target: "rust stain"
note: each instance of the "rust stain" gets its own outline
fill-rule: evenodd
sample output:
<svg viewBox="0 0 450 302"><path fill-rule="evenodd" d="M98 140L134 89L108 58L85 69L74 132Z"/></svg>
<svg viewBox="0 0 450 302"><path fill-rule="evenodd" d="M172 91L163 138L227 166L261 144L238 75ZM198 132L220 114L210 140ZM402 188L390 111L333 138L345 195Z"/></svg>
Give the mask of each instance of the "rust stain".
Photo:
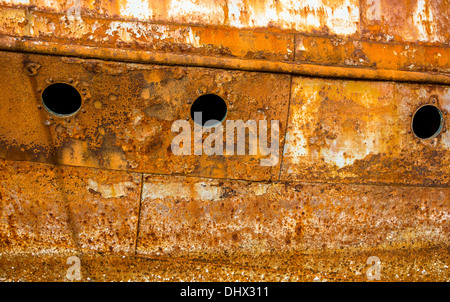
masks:
<svg viewBox="0 0 450 302"><path fill-rule="evenodd" d="M227 253L260 254L269 253L273 250L280 252L331 249L337 249L347 247L370 247L396 245L410 246L428 241L443 244L447 242L449 201L447 189L437 188L431 190L426 188L390 187L351 185L278 183L257 183L238 181L228 181L175 177L145 176L141 214L141 226L137 249L138 253L151 256L157 255L190 257L194 254L206 258L212 255ZM223 193L231 191L235 193L231 196Z"/></svg>
<svg viewBox="0 0 450 302"><path fill-rule="evenodd" d="M171 132L171 126L174 121L187 118L193 126L189 111L190 105L200 94L211 93L223 95L229 105L227 117L232 120L280 120L280 133L284 133L289 93L289 76L208 69L199 69L128 64L67 58L56 58L37 56L29 56L42 66L37 75L32 77L36 82L35 86L28 86L19 97L13 87L23 85L29 76L22 68L16 69L14 64L4 64L1 68L7 78L0 84L7 93L3 96L5 101L0 105L0 113L6 116L11 112L24 110L25 115L14 115L0 122L2 149L2 157L63 164L70 165L171 174L176 173L227 178L277 179L279 165L264 167L251 155L243 155L239 161L227 160L227 156L190 155L181 158L167 151L176 133ZM70 83L82 94L82 110L69 118L63 118L52 115L43 108L40 93L48 84L49 78L54 82ZM4 53L3 60L7 61L19 59L16 54ZM278 82L278 91L273 90L269 85L274 82ZM253 113L265 109L265 114L256 117ZM269 107L274 102L278 103L277 107ZM244 98L247 102L240 102L238 98ZM280 136L280 147L284 140ZM116 80L120 77L120 87ZM32 96L37 92L37 100ZM14 76L15 70L21 71ZM206 90L199 94L199 89ZM260 154L256 159L264 157Z"/></svg>
<svg viewBox="0 0 450 302"><path fill-rule="evenodd" d="M376 1L361 1L361 12L362 34L364 38L374 41L393 42L411 42L425 44L435 44L448 45L450 38L448 29L449 25L447 17L449 10L448 0L437 0L433 1L419 0L409 1L405 0L393 2L388 0L378 0ZM376 11L377 18L368 18L368 13Z"/></svg>
<svg viewBox="0 0 450 302"><path fill-rule="evenodd" d="M188 260L184 258L167 259L161 258L148 258L128 256L124 258L120 255L108 254L95 254L89 253L80 255L82 266L82 282L132 281L143 282L187 282L209 281L224 282L247 281L253 282L264 281L268 282L329 281L352 281L363 282L367 281L366 274L370 266L365 263L371 255L378 255L383 265L381 281L392 281L425 282L438 280L449 281L448 267L449 253L448 248L432 245L410 249L404 249L400 247L396 249L347 249L330 252L325 251L317 253L273 253L265 257L241 254L222 258L216 258L216 262L211 262ZM8 282L13 281L32 281L49 282L68 281L61 273L61 263L65 263L71 254L35 255L20 255L2 254L0 258L0 280Z"/></svg>
<svg viewBox="0 0 450 302"><path fill-rule="evenodd" d="M407 45L403 44L393 44L353 40L338 38L333 38L309 37L297 34L296 38L295 55L296 61L304 63L315 64L328 64L340 66L347 66L394 70L449 73L450 67L447 53L448 48L433 46L426 46L414 44Z"/></svg>
<svg viewBox="0 0 450 302"><path fill-rule="evenodd" d="M83 276L93 281L121 280L144 281L342 281L366 281L367 257L377 255L383 263L383 281L449 281L450 137L447 120L450 109L449 0L358 0L268 0L159 0L81 1L80 16L67 16L73 6L71 1L19 0L0 0L0 250L0 281L59 281L61 266L69 255L76 254L83 258ZM227 120L280 121L279 160L275 166L261 166L262 155L174 155L170 145L175 135L170 128L175 121L185 120L193 127L190 111L193 101L203 94L217 94L227 102ZM42 102L43 91L56 82L72 85L81 96L81 109L69 117L52 114ZM413 133L412 120L417 108L430 104L440 109L441 132L431 139L420 139Z"/></svg>
<svg viewBox="0 0 450 302"><path fill-rule="evenodd" d="M319 277L328 281L365 281L366 259L375 254L383 260L383 280L448 280L449 189L445 188L327 184L312 184L293 182L256 182L217 180L187 177L145 175L138 233L137 212L141 177L137 174L76 167L56 167L44 164L1 160L1 211L0 221L2 245L1 278L8 280L60 280L61 274L35 274L34 270L45 264L52 271L61 272L60 263L47 265L76 252L67 224L67 211L62 204L67 203L79 244L83 265L83 281L118 280L155 280L152 276L163 276L169 281L185 280L195 272L199 265L211 272L203 276L207 280L237 280L308 281ZM176 265L189 266L185 275L175 275ZM6 263L33 263L26 271ZM141 274L123 267L118 276L116 268L126 265L138 267ZM161 265L152 268L146 258ZM417 255L413 264L406 255ZM133 249L137 239L136 257ZM125 259L116 253L128 255ZM34 252L28 256L22 252Z"/></svg>
<svg viewBox="0 0 450 302"><path fill-rule="evenodd" d="M289 180L348 182L355 183L404 184L446 186L449 180L447 169L448 161L447 125L443 127L441 134L431 141L418 141L411 131L411 123L412 115L421 104L431 104L431 97L436 93L440 102L434 104L445 111L448 107L448 87L405 84L395 84L387 82L372 82L318 79L295 77L293 81L289 123L285 148L281 179Z"/></svg>
<svg viewBox="0 0 450 302"><path fill-rule="evenodd" d="M0 15L0 20L3 24L0 28L0 32L6 35L19 36L23 35L38 38L42 41L59 41L59 43L72 43L76 41L83 45L107 45L114 47L151 50L158 51L233 57L260 58L275 60L292 60L293 36L277 33L259 33L227 28L210 28L190 26L181 26L169 24L151 24L147 22L101 19L89 17L84 18L82 23L61 22L61 15L41 12L33 12L33 22L17 23L17 20L25 20L24 13L20 10L12 8L5 8ZM252 57L247 53L257 48L260 57Z"/></svg>
<svg viewBox="0 0 450 302"><path fill-rule="evenodd" d="M134 254L134 249L137 223L141 177L137 174L76 168L69 169L42 164L28 164L24 162L17 162L1 160L0 168L2 185L0 189L2 197L0 207L0 231L1 253L35 252L40 253L89 251L112 252L126 254Z"/></svg>

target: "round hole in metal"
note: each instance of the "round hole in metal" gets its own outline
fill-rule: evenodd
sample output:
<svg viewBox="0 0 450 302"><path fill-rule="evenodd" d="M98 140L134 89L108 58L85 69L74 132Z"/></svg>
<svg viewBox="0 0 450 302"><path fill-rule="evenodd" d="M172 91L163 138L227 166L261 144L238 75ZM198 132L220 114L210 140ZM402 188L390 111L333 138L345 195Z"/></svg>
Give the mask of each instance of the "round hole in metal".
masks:
<svg viewBox="0 0 450 302"><path fill-rule="evenodd" d="M435 137L441 132L443 124L443 115L440 109L433 105L424 105L417 109L415 113L412 120L412 131L418 138L423 139L430 139Z"/></svg>
<svg viewBox="0 0 450 302"><path fill-rule="evenodd" d="M219 96L214 94L206 94L199 97L195 100L191 106L190 112L191 116L195 123L204 127L212 127L216 126L222 122L225 118L227 113L227 105L225 101Z"/></svg>
<svg viewBox="0 0 450 302"><path fill-rule="evenodd" d="M51 113L58 116L68 116L72 115L77 112L80 108L82 103L82 99L80 94L77 89L70 85L65 83L54 83L45 88L42 94L42 101L45 108Z"/></svg>

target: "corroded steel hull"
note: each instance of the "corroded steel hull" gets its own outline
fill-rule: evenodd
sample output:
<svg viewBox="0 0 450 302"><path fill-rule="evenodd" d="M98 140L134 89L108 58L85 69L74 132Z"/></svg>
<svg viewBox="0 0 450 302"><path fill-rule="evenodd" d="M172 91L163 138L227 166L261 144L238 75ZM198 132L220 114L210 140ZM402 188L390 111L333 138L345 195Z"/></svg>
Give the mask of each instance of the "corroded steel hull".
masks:
<svg viewBox="0 0 450 302"><path fill-rule="evenodd" d="M232 0L96 1L0 1L0 280L67 281L67 258L75 255L81 259L82 280L196 281L368 281L369 257L380 259L382 281L449 281L450 135L447 116L450 111L450 44L449 4L447 0L419 1L290 0L268 1ZM223 97L227 107L226 120L279 121L279 151L274 165L260 165L267 154L219 155L196 154L178 155L173 153L174 122L183 120L195 127L189 111L195 99L207 93ZM80 109L69 116L55 114L45 103L43 92L57 82L73 86L80 95ZM439 112L439 129L428 137L421 137L413 120L423 105ZM244 137L252 144L250 130Z"/></svg>

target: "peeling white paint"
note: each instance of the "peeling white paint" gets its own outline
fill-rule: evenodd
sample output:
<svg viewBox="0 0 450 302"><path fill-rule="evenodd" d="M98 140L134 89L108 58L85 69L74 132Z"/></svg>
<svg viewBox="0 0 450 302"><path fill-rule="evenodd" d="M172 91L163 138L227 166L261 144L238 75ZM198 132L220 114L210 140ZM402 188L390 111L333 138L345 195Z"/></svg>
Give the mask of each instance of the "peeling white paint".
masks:
<svg viewBox="0 0 450 302"><path fill-rule="evenodd" d="M322 0L250 0L173 0L169 1L125 0L118 1L117 6L102 0L98 3L102 9L101 14L115 14L118 6L118 14L123 18L131 18L146 22L165 22L186 23L217 26L229 26L238 28L273 27L301 32L310 32L327 28L329 33L343 36L354 35L358 30L360 22L360 0L338 0L334 1ZM439 12L433 11L434 6L430 0L417 0L417 4L411 16L408 17L408 30L402 33L404 41L414 41L441 42L447 40L439 30L439 24L446 21L435 19L441 16ZM56 10L67 10L74 0L65 2L50 0L33 1L27 0L0 0L2 4L19 5L36 5L41 8L48 8ZM381 5L387 3L377 0L367 0L366 4L368 9L365 13L368 20L383 20ZM83 0L82 4L84 8L92 9L92 3ZM386 34L387 41L394 41L394 36L391 32ZM383 7L384 12L390 7Z"/></svg>
<svg viewBox="0 0 450 302"><path fill-rule="evenodd" d="M183 182L178 183L174 182L168 183L154 183L145 183L144 185L142 197L143 201L144 199L149 198L153 200L158 199L164 200L166 198L171 198L184 199L188 200L194 198L194 199L209 200L219 200L222 193L222 189L216 185L203 182L198 182L194 184L182 183Z"/></svg>
<svg viewBox="0 0 450 302"><path fill-rule="evenodd" d="M222 1L209 1L187 0L171 0L169 8L167 12L169 19L180 22L196 23L211 24L221 25L224 21L224 17L223 10L222 6L220 5Z"/></svg>
<svg viewBox="0 0 450 302"><path fill-rule="evenodd" d="M327 1L319 0L286 0L258 2L253 2L246 5L242 0L230 0L228 3L228 17L230 26L241 28L277 26L284 29L291 29L301 31L319 30L323 26L327 26L332 33L340 35L349 35L353 34L358 30L359 18L359 2L351 0L340 1L339 5L330 6Z"/></svg>
<svg viewBox="0 0 450 302"><path fill-rule="evenodd" d="M228 6L228 12L229 24L232 26L238 27L241 23L240 24L241 9L243 9L244 5L243 1L241 0L236 0L232 1L229 1Z"/></svg>
<svg viewBox="0 0 450 302"><path fill-rule="evenodd" d="M202 46L200 42L200 38L194 34L191 28L189 28L188 33L186 37L186 42L195 47L199 47Z"/></svg>
<svg viewBox="0 0 450 302"><path fill-rule="evenodd" d="M209 201L221 199L220 198L221 194L221 188L207 183L201 182L197 182L199 183L195 183L195 196L202 200L211 200Z"/></svg>
<svg viewBox="0 0 450 302"><path fill-rule="evenodd" d="M331 2L324 0L309 0L247 1L239 0L217 1L195 0L171 0L165 12L155 12L148 0L128 0L119 2L119 12L122 17L137 19L141 21L166 21L180 23L190 23L219 26L223 25L240 28L269 27L273 26L281 28L307 32L314 30L320 30L325 25L332 34L345 35L352 35L358 30L359 20L359 1L353 0L342 0ZM41 6L59 9L55 3L42 3ZM11 1L15 4L29 4L29 1Z"/></svg>
<svg viewBox="0 0 450 302"><path fill-rule="evenodd" d="M113 198L124 197L128 195L127 189L130 188L135 188L136 184L132 182L123 182L111 185L107 185L99 184L95 181L91 179L88 179L88 183L86 187L87 190L93 190L96 192L100 193L103 198Z"/></svg>
<svg viewBox="0 0 450 302"><path fill-rule="evenodd" d="M330 17L327 21L327 26L330 30L336 34L341 35L349 35L354 34L358 30L359 16L359 7L357 3L353 4L348 0L341 5L333 11L328 7L325 8Z"/></svg>
<svg viewBox="0 0 450 302"><path fill-rule="evenodd" d="M169 40L175 43L185 43L193 46L194 47L202 47L199 36L196 35L193 30L189 27L185 29L174 29L169 26L163 25L155 25L146 23L134 22L113 21L105 32L107 35L112 36L116 35L124 42L130 43L142 37L144 37L147 41L160 40L160 41Z"/></svg>
<svg viewBox="0 0 450 302"><path fill-rule="evenodd" d="M416 29L419 35L419 41L425 41L436 42L442 39L442 38L438 36L435 26L434 20L434 16L432 10L432 6L425 0L417 0L417 6L413 14L412 18Z"/></svg>
<svg viewBox="0 0 450 302"><path fill-rule="evenodd" d="M146 36L146 29L147 25L135 22L126 22L114 21L110 23L110 27L104 32L108 35L118 35L122 41L127 42L132 42L135 38L139 38L142 36Z"/></svg>
<svg viewBox="0 0 450 302"><path fill-rule="evenodd" d="M378 146L374 145L374 141L378 141L380 137L379 133L365 132L362 136L353 138L351 143L338 146L338 145L343 143L336 140L332 141L327 147L321 149L321 155L327 163L333 163L339 168L341 168L348 165L352 165L355 161L363 159L370 154L375 154L379 153ZM357 150L352 146L358 144L364 147L362 152L361 149Z"/></svg>
<svg viewBox="0 0 450 302"><path fill-rule="evenodd" d="M272 184L268 184L260 183L255 186L251 187L251 188L253 192L256 196L260 196L266 194L267 190L271 185Z"/></svg>
<svg viewBox="0 0 450 302"><path fill-rule="evenodd" d="M144 184L142 198L144 200L148 198L152 200L158 199L163 200L167 198L174 199L172 198L189 200L192 199L198 199L204 201L215 201L220 200L223 193L223 188L214 182L209 182L199 181L194 183L176 182L165 183L161 182L148 182ZM249 188L253 193L254 195L259 196L266 194L267 190L270 186L270 184L258 184Z"/></svg>
<svg viewBox="0 0 450 302"><path fill-rule="evenodd" d="M448 89L446 89L442 96L443 101L441 105L442 109L446 110L446 111L450 112L450 88Z"/></svg>
<svg viewBox="0 0 450 302"><path fill-rule="evenodd" d="M448 132L444 132L440 135L442 135L441 141L442 147L448 150L450 150L450 132L446 131Z"/></svg>
<svg viewBox="0 0 450 302"><path fill-rule="evenodd" d="M300 36L299 35L299 40L297 45L296 48L297 51L307 51L308 49L304 46L302 37Z"/></svg>
<svg viewBox="0 0 450 302"><path fill-rule="evenodd" d="M136 0L127 0L125 6L120 9L120 14L123 16L137 18L141 20L150 20L152 17L152 13L153 13L150 7L149 8L149 3L148 1Z"/></svg>
<svg viewBox="0 0 450 302"><path fill-rule="evenodd" d="M285 156L291 157L294 164L299 164L300 158L308 155L307 142L304 133L300 130L299 124L307 122L305 114L300 110L298 111L292 112L292 128L287 131L286 138L284 153ZM305 102L305 107L314 102L317 97L317 90L310 95L310 96ZM298 85L293 88L292 95L297 95L300 86Z"/></svg>

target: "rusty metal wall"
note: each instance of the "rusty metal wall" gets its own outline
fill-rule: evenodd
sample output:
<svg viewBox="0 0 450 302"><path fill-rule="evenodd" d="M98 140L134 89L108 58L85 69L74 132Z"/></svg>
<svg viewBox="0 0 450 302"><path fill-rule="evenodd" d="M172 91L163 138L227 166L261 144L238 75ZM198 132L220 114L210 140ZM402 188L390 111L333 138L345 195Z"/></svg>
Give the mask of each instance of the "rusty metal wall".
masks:
<svg viewBox="0 0 450 302"><path fill-rule="evenodd" d="M22 1L2 0L0 16L0 48L4 49L99 58L106 59L197 66L202 66L326 76L435 82L448 84L449 56L448 18L449 10L448 0L387 1L381 0L353 1L347 0L325 1L320 0L298 1L291 0L261 1L234 0L222 1L149 1L145 0L95 1L80 1L79 15L76 19L75 1Z"/></svg>
<svg viewBox="0 0 450 302"><path fill-rule="evenodd" d="M111 254L109 266L125 267L131 262L143 271L151 270L152 277L130 272L126 278L142 280L201 278L205 280L311 280L318 276L330 280L365 280L364 266L368 256L380 255L384 280L449 280L449 147L448 116L450 102L448 1L349 1L235 1L82 1L79 19L66 13L75 4L70 1L29 1L0 1L0 255L3 263L47 261L53 255L84 254L84 274L100 280L103 260L91 252ZM173 155L171 125L182 118L193 125L189 108L196 98L207 93L219 94L227 101L227 120L280 120L279 160L275 166L261 166L262 155ZM53 83L66 83L75 87L82 96L81 110L69 118L52 115L42 104L42 91ZM418 139L411 130L412 114L423 104L432 104L442 111L444 123L440 135L428 140ZM36 280L42 277L13 271L5 264L3 279ZM141 257L162 261L158 270L140 261ZM198 273L196 262L209 268L210 274ZM190 267L185 275L177 272L178 264ZM111 280L125 277L109 270ZM405 260L405 253L418 260ZM47 279L58 279L56 272Z"/></svg>

